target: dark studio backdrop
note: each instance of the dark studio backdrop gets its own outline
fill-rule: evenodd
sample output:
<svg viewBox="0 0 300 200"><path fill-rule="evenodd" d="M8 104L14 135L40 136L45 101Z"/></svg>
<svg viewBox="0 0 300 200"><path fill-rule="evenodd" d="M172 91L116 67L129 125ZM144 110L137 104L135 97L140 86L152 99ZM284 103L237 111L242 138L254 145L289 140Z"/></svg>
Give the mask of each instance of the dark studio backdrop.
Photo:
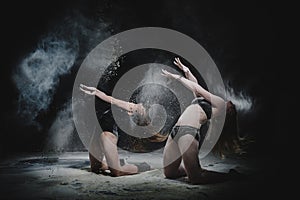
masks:
<svg viewBox="0 0 300 200"><path fill-rule="evenodd" d="M272 67L274 46L277 37L273 19L274 11L270 3L258 1L177 1L170 0L150 1L133 1L83 0L81 1L10 1L1 6L1 39L1 124L0 155L4 158L18 153L43 151L50 134L56 130L53 126L59 113L68 109L64 107L71 97L73 84L78 69L85 56L97 45L109 36L132 28L152 26L173 29L189 36L203 46L210 55L218 67L223 78L236 96L243 98L251 104L251 108L240 115L240 128L244 134L249 134L255 138L255 142L248 151L251 156L266 157L265 165L271 165L275 159L275 155L280 155L279 147L285 144L285 138L279 138L280 118L275 104L271 100L274 94L274 85L278 76L276 70ZM23 73L19 66L28 58L27 66L32 66L38 69L31 71L33 77L46 76L40 80L47 80L51 82L41 88L47 90L45 94L22 78ZM45 64L42 58L50 53L51 66L55 66L55 59L59 57L52 49L58 49L61 55L67 55L65 62L69 62L68 68L61 72L54 75L50 68L44 69L50 71L49 77L42 68ZM131 66L142 63L143 59L158 60L165 62L173 56L160 57L158 53L149 58L140 52L133 59ZM24 99L20 101L20 94L24 95L31 92L35 100L47 104L42 107L29 107ZM83 147L75 133L72 137L72 148L76 150L75 146ZM57 46L56 41L68 41L62 46ZM38 59L31 59L34 52ZM47 100L40 100L46 96ZM35 120L30 119L35 116Z"/></svg>

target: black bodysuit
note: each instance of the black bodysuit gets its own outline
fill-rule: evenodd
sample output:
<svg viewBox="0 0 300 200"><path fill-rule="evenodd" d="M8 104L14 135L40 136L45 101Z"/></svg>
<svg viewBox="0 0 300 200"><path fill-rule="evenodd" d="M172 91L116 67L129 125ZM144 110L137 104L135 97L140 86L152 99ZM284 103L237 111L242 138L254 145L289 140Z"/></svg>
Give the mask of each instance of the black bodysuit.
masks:
<svg viewBox="0 0 300 200"><path fill-rule="evenodd" d="M103 132L105 131L113 133L117 138L118 136L118 128L114 119L113 116L111 109L107 109L109 110L104 111L102 115L99 118L99 123Z"/></svg>

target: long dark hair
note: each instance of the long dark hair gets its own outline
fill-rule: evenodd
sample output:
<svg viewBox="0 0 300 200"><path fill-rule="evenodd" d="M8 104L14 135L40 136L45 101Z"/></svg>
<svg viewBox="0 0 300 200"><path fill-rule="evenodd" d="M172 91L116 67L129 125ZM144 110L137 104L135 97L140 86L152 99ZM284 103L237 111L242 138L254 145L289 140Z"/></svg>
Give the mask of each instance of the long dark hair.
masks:
<svg viewBox="0 0 300 200"><path fill-rule="evenodd" d="M216 155L218 155L224 159L225 155L232 154L241 154L245 153L245 150L246 138L240 136L238 126L238 118L236 106L230 101L229 100L226 104L226 113L224 125L223 129L217 142L212 150L212 152Z"/></svg>
<svg viewBox="0 0 300 200"><path fill-rule="evenodd" d="M157 133L147 139L150 141L151 142L163 142L167 139L169 134L165 134Z"/></svg>

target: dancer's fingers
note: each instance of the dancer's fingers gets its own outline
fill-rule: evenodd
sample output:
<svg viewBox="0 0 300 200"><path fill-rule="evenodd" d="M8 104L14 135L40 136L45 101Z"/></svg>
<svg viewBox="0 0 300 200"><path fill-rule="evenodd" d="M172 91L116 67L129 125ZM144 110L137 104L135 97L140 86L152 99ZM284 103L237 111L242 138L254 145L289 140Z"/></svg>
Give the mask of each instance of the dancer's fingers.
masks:
<svg viewBox="0 0 300 200"><path fill-rule="evenodd" d="M97 89L94 87L87 86L83 84L80 84L80 87L90 90L94 90L93 91Z"/></svg>
<svg viewBox="0 0 300 200"><path fill-rule="evenodd" d="M82 88L78 88L85 93L87 93L89 92L85 90Z"/></svg>
<svg viewBox="0 0 300 200"><path fill-rule="evenodd" d="M87 86L83 84L80 84L80 87L85 88L87 88Z"/></svg>
<svg viewBox="0 0 300 200"><path fill-rule="evenodd" d="M89 90L95 90L95 88L93 87L85 86L84 88L88 89Z"/></svg>
<svg viewBox="0 0 300 200"><path fill-rule="evenodd" d="M177 57L174 59L178 62L180 62L179 58Z"/></svg>
<svg viewBox="0 0 300 200"><path fill-rule="evenodd" d="M80 90L89 95L93 95L94 92L88 91L81 88L80 89Z"/></svg>
<svg viewBox="0 0 300 200"><path fill-rule="evenodd" d="M177 60L177 61L179 64L180 65L183 67L185 67L185 66L178 57Z"/></svg>
<svg viewBox="0 0 300 200"><path fill-rule="evenodd" d="M79 89L85 93L87 92L84 90L85 89L80 88Z"/></svg>
<svg viewBox="0 0 300 200"><path fill-rule="evenodd" d="M182 64L179 58L177 56L177 62L182 65Z"/></svg>
<svg viewBox="0 0 300 200"><path fill-rule="evenodd" d="M166 70L162 69L162 75L167 77L167 76L171 74Z"/></svg>
<svg viewBox="0 0 300 200"><path fill-rule="evenodd" d="M83 87L78 88L86 94L91 95L96 95L96 92L98 91L94 90L90 91L82 88Z"/></svg>
<svg viewBox="0 0 300 200"><path fill-rule="evenodd" d="M170 72L164 69L163 68L163 72L167 73L165 74L170 74Z"/></svg>
<svg viewBox="0 0 300 200"><path fill-rule="evenodd" d="M82 85L80 85L79 89L83 91L86 91L86 88Z"/></svg>
<svg viewBox="0 0 300 200"><path fill-rule="evenodd" d="M173 62L176 66L181 67L175 60L174 62Z"/></svg>
<svg viewBox="0 0 300 200"><path fill-rule="evenodd" d="M98 89L94 87L85 86L85 88L92 91L96 91Z"/></svg>

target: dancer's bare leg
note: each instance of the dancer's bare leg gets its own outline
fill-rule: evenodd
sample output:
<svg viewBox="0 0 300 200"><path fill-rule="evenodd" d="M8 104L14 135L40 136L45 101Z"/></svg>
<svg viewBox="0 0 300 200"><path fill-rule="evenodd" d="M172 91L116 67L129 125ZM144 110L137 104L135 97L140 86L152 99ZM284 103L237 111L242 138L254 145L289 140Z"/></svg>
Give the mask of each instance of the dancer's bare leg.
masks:
<svg viewBox="0 0 300 200"><path fill-rule="evenodd" d="M213 183L222 182L228 179L228 174L219 172L205 170L201 168L199 159L198 154L199 153L198 146L198 141L191 135L185 135L181 137L180 137L178 141L178 145L181 153L185 168L187 174L190 182L193 184L202 184Z"/></svg>
<svg viewBox="0 0 300 200"><path fill-rule="evenodd" d="M121 176L134 174L138 173L138 169L136 165L126 164L122 166L120 165L119 156L117 150L117 137L111 133L109 132L103 132L100 137L100 142L103 147L105 157L109 168L113 176Z"/></svg>
<svg viewBox="0 0 300 200"><path fill-rule="evenodd" d="M171 137L169 137L164 148L163 157L164 175L167 177L165 178L175 179L181 177L186 176L186 173L182 165L181 166L182 157L179 149L177 143L175 143Z"/></svg>
<svg viewBox="0 0 300 200"><path fill-rule="evenodd" d="M95 133L92 138L89 147L89 156L91 171L98 174L99 172L100 174L100 170L104 170L108 169L107 165L105 161L103 161L104 157L104 152L102 147L100 144L100 135L96 133Z"/></svg>

